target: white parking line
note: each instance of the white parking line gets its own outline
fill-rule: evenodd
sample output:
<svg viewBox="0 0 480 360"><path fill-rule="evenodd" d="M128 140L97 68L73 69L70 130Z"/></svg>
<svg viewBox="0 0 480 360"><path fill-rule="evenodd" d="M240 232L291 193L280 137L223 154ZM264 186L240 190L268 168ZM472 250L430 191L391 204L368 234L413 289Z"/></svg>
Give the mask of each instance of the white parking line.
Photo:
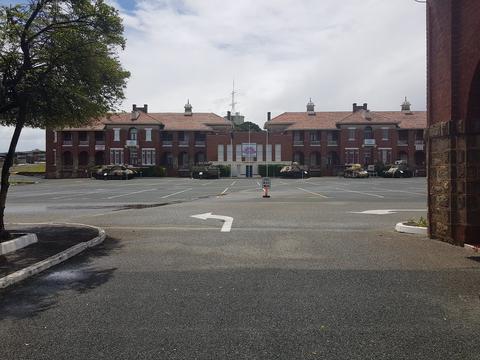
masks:
<svg viewBox="0 0 480 360"><path fill-rule="evenodd" d="M223 195L227 192L229 188L227 188L229 187L225 188L225 190L220 194Z"/></svg>
<svg viewBox="0 0 480 360"><path fill-rule="evenodd" d="M136 194L141 193L152 191L156 191L158 189L146 189L148 190L143 190L132 192L125 194L117 195L105 198L108 199L112 199L127 196Z"/></svg>
<svg viewBox="0 0 480 360"><path fill-rule="evenodd" d="M190 189L187 189L180 191L167 195L161 197L162 199L166 198L182 193L192 190L192 188L188 188Z"/></svg>
<svg viewBox="0 0 480 360"><path fill-rule="evenodd" d="M374 194L369 193L365 192L359 191L350 190L341 188L336 188L337 190L341 190L347 192L356 193L365 195L380 198L385 198L385 196Z"/></svg>
<svg viewBox="0 0 480 360"><path fill-rule="evenodd" d="M237 181L236 180L232 182L230 186L234 186Z"/></svg>
<svg viewBox="0 0 480 360"><path fill-rule="evenodd" d="M296 188L307 193L311 194L324 198L328 199L329 197L326 196L319 193L318 193L311 191L298 187Z"/></svg>
<svg viewBox="0 0 480 360"><path fill-rule="evenodd" d="M106 192L105 189L97 189L96 191L86 192L73 195L72 194L68 195L61 196L52 198L53 200L68 199L80 197L88 195L102 193L102 192Z"/></svg>

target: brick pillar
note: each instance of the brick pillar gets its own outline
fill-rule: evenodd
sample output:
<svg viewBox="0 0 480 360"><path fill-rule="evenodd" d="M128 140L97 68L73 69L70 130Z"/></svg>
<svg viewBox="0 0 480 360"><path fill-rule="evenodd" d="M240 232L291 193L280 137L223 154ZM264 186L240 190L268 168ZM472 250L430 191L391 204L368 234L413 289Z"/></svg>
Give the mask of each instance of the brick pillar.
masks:
<svg viewBox="0 0 480 360"><path fill-rule="evenodd" d="M428 129L426 133L429 195L428 193L430 236L460 246L465 243L480 243L480 81L480 44L477 40L480 27L478 20L480 13L480 2L476 0L444 0L440 1L427 1L427 44L428 64L427 68L428 100Z"/></svg>

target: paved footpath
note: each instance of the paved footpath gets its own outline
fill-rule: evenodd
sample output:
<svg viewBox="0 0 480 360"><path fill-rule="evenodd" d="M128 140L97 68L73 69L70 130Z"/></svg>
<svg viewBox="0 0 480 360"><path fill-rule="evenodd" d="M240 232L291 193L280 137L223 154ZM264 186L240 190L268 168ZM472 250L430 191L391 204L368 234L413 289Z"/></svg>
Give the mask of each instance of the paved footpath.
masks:
<svg viewBox="0 0 480 360"><path fill-rule="evenodd" d="M361 359L480 359L480 258L467 250L421 237L394 233L395 222L425 214L425 179L373 179L354 181L323 178L306 180L273 180L272 199L262 199L256 180L228 180L178 183L163 179L148 184L144 178L128 192L118 184L109 185L108 194L97 201L85 192L97 190L95 182L79 183L78 197L50 200L43 193L54 192L47 182L11 197L10 219L73 220L104 227L110 237L102 245L9 291L0 292L0 351L3 359ZM202 220L191 215L210 213L234 218L231 232L221 232L222 221L215 219ZM363 212L378 209L397 210L387 215L372 215ZM30 191L43 200L40 205L28 200ZM70 188L71 182L56 182L59 191ZM36 207L49 208L48 212L36 214ZM150 187L161 190L133 193Z"/></svg>

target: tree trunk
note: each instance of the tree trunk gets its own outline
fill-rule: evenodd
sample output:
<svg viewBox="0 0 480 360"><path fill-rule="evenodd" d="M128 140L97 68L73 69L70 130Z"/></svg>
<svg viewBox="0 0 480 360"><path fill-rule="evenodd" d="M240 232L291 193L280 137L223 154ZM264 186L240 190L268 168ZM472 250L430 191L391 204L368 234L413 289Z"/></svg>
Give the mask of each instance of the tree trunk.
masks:
<svg viewBox="0 0 480 360"><path fill-rule="evenodd" d="M10 238L10 233L6 230L4 220L4 214L6 203L7 195L9 184L10 169L13 164L13 161L18 141L26 119L26 104L22 104L20 107L16 125L14 133L11 140L9 150L2 168L2 171L0 187L0 241L6 240Z"/></svg>

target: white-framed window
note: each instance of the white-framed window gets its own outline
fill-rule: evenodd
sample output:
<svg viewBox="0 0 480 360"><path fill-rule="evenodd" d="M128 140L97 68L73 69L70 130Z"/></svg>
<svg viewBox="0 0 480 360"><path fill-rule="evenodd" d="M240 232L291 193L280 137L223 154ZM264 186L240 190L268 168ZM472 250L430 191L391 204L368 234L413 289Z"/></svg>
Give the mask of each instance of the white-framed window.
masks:
<svg viewBox="0 0 480 360"><path fill-rule="evenodd" d="M149 149L142 149L142 164L145 165L155 165L156 161L155 160L155 149L151 148L147 148Z"/></svg>
<svg viewBox="0 0 480 360"><path fill-rule="evenodd" d="M346 164L354 164L359 163L359 149L357 148L346 148L345 151L345 160Z"/></svg>
<svg viewBox="0 0 480 360"><path fill-rule="evenodd" d="M348 140L352 141L355 140L356 136L356 128L348 128Z"/></svg>
<svg viewBox="0 0 480 360"><path fill-rule="evenodd" d="M223 162L224 160L224 145L222 144L218 144L217 152L217 156L218 160L216 161Z"/></svg>
<svg viewBox="0 0 480 360"><path fill-rule="evenodd" d="M281 158L282 158L281 155L281 144L275 144L275 161L278 162L282 161Z"/></svg>
<svg viewBox="0 0 480 360"><path fill-rule="evenodd" d="M388 140L389 138L389 128L382 128L382 140Z"/></svg>
<svg viewBox="0 0 480 360"><path fill-rule="evenodd" d="M392 162L392 149L390 148L379 148L378 151L379 151L378 156L379 161L383 163L384 164L391 164Z"/></svg>
<svg viewBox="0 0 480 360"><path fill-rule="evenodd" d="M227 147L227 160L228 162L232 162L233 160L233 148L231 144L228 144Z"/></svg>
<svg viewBox="0 0 480 360"><path fill-rule="evenodd" d="M137 140L137 136L138 132L136 128L130 128L129 131L129 139L132 140Z"/></svg>
<svg viewBox="0 0 480 360"><path fill-rule="evenodd" d="M114 133L114 140L112 140L117 142L120 141L120 128L115 128L113 129Z"/></svg>
<svg viewBox="0 0 480 360"><path fill-rule="evenodd" d="M242 146L241 144L237 144L236 147L236 152L235 157L237 162L241 162L242 160Z"/></svg>
<svg viewBox="0 0 480 360"><path fill-rule="evenodd" d="M53 131L54 137L54 143L57 143L57 131Z"/></svg>
<svg viewBox="0 0 480 360"><path fill-rule="evenodd" d="M55 148L53 151L53 166L57 166L57 156Z"/></svg>
<svg viewBox="0 0 480 360"><path fill-rule="evenodd" d="M266 161L271 162L272 160L272 144L268 144L266 147Z"/></svg>
<svg viewBox="0 0 480 360"><path fill-rule="evenodd" d="M110 164L116 165L120 165L124 163L124 153L123 149L110 149Z"/></svg>
<svg viewBox="0 0 480 360"><path fill-rule="evenodd" d="M257 157L258 161L263 161L263 144L257 144Z"/></svg>
<svg viewBox="0 0 480 360"><path fill-rule="evenodd" d="M149 142L152 141L152 129L150 128L146 128L145 131L145 141Z"/></svg>

